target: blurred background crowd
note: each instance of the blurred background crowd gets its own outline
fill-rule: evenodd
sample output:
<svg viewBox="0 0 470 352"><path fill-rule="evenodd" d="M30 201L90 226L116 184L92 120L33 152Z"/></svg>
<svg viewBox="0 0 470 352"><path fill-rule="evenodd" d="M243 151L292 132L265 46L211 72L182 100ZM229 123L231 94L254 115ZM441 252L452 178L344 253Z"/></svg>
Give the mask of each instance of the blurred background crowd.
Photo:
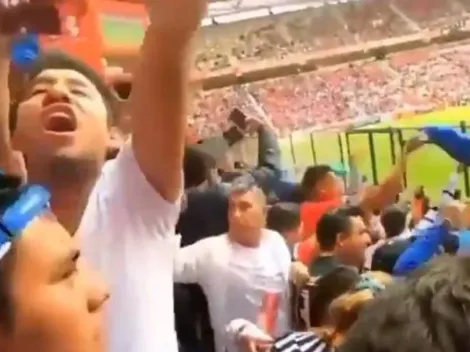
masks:
<svg viewBox="0 0 470 352"><path fill-rule="evenodd" d="M376 116L392 115L400 111L436 109L440 107L460 105L468 100L470 84L466 78L470 69L470 42L461 41L457 43L414 50L390 55L380 60L374 59L325 68L309 72L246 84L242 87L253 96L273 120L274 125L284 135L296 130L320 127L364 116ZM272 63L277 61L329 50L418 33L437 31L445 32L457 27L461 30L466 29L470 0L433 0L418 2L404 0L386 1L366 1L333 2L322 4L315 8L242 21L204 27L198 43L197 68L203 72L215 72L230 68L248 67L255 63ZM229 87L198 92L195 102L194 123L198 134L203 137L215 134L224 129L229 111L241 102L237 88Z"/></svg>

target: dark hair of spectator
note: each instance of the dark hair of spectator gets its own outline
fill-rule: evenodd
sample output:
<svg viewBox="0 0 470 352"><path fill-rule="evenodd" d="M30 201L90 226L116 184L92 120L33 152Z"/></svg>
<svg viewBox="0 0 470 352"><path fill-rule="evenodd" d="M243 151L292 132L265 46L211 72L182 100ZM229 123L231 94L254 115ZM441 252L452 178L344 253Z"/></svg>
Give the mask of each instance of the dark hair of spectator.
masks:
<svg viewBox="0 0 470 352"><path fill-rule="evenodd" d="M406 227L406 222L407 214L401 209L397 206L394 205L387 208L382 212L380 219L382 225L385 231L387 238L392 238L402 234Z"/></svg>
<svg viewBox="0 0 470 352"><path fill-rule="evenodd" d="M411 277L400 283L393 285L370 303L361 313L355 324L348 333L344 343L338 351L343 352L367 351L372 352L393 352L397 351L406 352L418 351L437 352L457 352L470 350L470 341L468 337L470 333L470 291L468 284L470 277L470 257L448 256L442 255L413 273Z"/></svg>
<svg viewBox="0 0 470 352"><path fill-rule="evenodd" d="M11 275L13 270L13 266L15 253L15 246L13 242L11 249L0 261L0 328L4 329L8 332L12 331L14 318L13 317L13 305L11 300L10 283ZM13 203L19 197L20 191L21 180L15 177L0 175L0 214L3 214L7 207Z"/></svg>
<svg viewBox="0 0 470 352"><path fill-rule="evenodd" d="M206 153L199 150L193 146L187 146L185 149L184 161L183 164L185 188L189 188L198 186L208 179L209 170L216 167L216 160Z"/></svg>
<svg viewBox="0 0 470 352"><path fill-rule="evenodd" d="M348 234L351 229L351 224L350 217L362 216L364 215L361 209L355 206L345 206L330 212L328 212L321 217L317 225L316 234L317 241L322 252L330 252L334 250L337 240L337 236L340 234Z"/></svg>
<svg viewBox="0 0 470 352"><path fill-rule="evenodd" d="M336 213L340 214L344 216L353 217L365 217L365 214L363 210L358 206L349 205L345 205L340 207L336 209Z"/></svg>
<svg viewBox="0 0 470 352"><path fill-rule="evenodd" d="M278 232L281 234L297 229L300 225L301 221L300 212L300 208L298 204L292 203L277 203L270 207L267 216L267 228Z"/></svg>
<svg viewBox="0 0 470 352"><path fill-rule="evenodd" d="M353 289L360 280L360 275L356 269L345 266L341 266L334 269L329 273L319 278L314 282L313 286L309 291L309 302L310 312L309 310L310 327L320 327L324 325L327 318L331 302L335 300L336 298Z"/></svg>
<svg viewBox="0 0 470 352"><path fill-rule="evenodd" d="M301 183L301 187L305 198L308 198L312 191L314 192L319 182L330 172L332 172L332 168L324 163L320 165L316 165L308 167L304 173Z"/></svg>

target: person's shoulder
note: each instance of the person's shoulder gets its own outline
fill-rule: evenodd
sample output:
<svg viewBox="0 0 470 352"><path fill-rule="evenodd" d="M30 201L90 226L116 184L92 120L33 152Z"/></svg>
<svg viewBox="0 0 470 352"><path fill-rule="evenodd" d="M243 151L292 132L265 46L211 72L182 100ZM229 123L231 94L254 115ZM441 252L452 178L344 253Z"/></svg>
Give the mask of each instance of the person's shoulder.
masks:
<svg viewBox="0 0 470 352"><path fill-rule="evenodd" d="M333 209L341 205L341 201L336 199L332 199L334 200L317 201L313 201L303 202L301 205L301 212L305 213L322 212L327 211L331 209Z"/></svg>
<svg viewBox="0 0 470 352"><path fill-rule="evenodd" d="M95 233L99 231L114 232L113 236L121 236L128 233L137 236L150 233L165 235L173 232L180 213L180 201L171 203L163 199L148 182L139 167L134 157L131 146L126 144L115 159L106 163L89 197L81 222L79 231Z"/></svg>
<svg viewBox="0 0 470 352"><path fill-rule="evenodd" d="M267 241L268 242L276 245L281 243L284 244L285 244L285 240L281 234L279 232L265 228L264 230L263 228L263 234L266 242Z"/></svg>
<svg viewBox="0 0 470 352"><path fill-rule="evenodd" d="M291 257L286 241L282 235L278 232L268 229L264 229L264 241L267 249L268 247L270 252L278 256L282 256L288 259L290 263Z"/></svg>
<svg viewBox="0 0 470 352"><path fill-rule="evenodd" d="M112 198L112 203L123 207L130 206L133 208L141 203L142 207L149 207L154 210L158 207L161 214L166 208L170 211L175 208L179 208L179 202L172 203L165 200L160 195L147 180L145 176L142 172L134 156L134 152L130 143L126 143L122 148L116 158L108 162L104 165L100 176L94 188L92 195L102 200Z"/></svg>
<svg viewBox="0 0 470 352"><path fill-rule="evenodd" d="M207 249L216 249L221 247L222 246L227 246L228 243L227 234L219 234L221 235L207 237L202 239L196 242L200 247L203 247Z"/></svg>

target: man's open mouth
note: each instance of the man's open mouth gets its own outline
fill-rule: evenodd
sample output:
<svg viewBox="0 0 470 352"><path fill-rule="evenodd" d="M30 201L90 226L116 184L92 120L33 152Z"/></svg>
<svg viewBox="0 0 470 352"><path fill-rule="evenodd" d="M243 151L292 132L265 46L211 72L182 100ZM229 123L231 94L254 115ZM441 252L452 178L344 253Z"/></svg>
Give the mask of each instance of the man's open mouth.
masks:
<svg viewBox="0 0 470 352"><path fill-rule="evenodd" d="M44 112L44 127L46 131L57 133L68 133L76 131L77 127L77 121L72 109L65 107L56 106L56 107L51 106L50 109L46 108Z"/></svg>
<svg viewBox="0 0 470 352"><path fill-rule="evenodd" d="M75 119L69 117L63 114L59 114L58 113L51 115L47 120L45 125L45 129L48 131L55 132L72 132L76 130L76 124Z"/></svg>

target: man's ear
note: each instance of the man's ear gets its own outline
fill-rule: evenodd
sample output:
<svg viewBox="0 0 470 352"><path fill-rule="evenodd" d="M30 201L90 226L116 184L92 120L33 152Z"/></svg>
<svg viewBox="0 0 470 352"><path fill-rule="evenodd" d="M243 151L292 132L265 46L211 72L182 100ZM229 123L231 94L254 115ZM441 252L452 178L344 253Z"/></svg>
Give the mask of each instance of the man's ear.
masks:
<svg viewBox="0 0 470 352"><path fill-rule="evenodd" d="M127 138L126 139L127 136L117 127L111 127L110 130L107 144L106 159L107 160L109 160L114 159L125 142Z"/></svg>
<svg viewBox="0 0 470 352"><path fill-rule="evenodd" d="M338 234L337 233L336 240L336 245L340 247L343 247L345 243L345 242L349 236L346 234L342 232Z"/></svg>

